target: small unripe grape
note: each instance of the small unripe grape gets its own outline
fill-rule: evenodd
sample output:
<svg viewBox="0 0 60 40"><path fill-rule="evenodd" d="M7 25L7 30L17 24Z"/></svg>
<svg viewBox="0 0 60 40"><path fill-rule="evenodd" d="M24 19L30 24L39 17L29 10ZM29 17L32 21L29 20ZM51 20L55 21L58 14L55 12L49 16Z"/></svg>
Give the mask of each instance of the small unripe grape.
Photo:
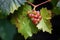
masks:
<svg viewBox="0 0 60 40"><path fill-rule="evenodd" d="M32 12L30 11L26 12L28 13Z"/></svg>
<svg viewBox="0 0 60 40"><path fill-rule="evenodd" d="M34 10L31 12L34 14L36 14L36 11Z"/></svg>
<svg viewBox="0 0 60 40"><path fill-rule="evenodd" d="M36 11L36 13L39 17L40 16L40 12L38 11Z"/></svg>

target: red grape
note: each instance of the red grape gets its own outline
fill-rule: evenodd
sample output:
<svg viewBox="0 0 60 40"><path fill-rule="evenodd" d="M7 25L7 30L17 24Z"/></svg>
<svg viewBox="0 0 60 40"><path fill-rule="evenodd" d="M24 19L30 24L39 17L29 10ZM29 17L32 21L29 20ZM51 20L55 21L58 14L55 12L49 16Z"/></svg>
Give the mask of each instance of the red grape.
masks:
<svg viewBox="0 0 60 40"><path fill-rule="evenodd" d="M28 14L30 18L34 17L34 14L30 13L31 14Z"/></svg>
<svg viewBox="0 0 60 40"><path fill-rule="evenodd" d="M28 14L28 15L31 19L34 24L38 24L42 17L41 16L39 11L31 11L33 12Z"/></svg>
<svg viewBox="0 0 60 40"><path fill-rule="evenodd" d="M34 15L34 18L38 18L38 15Z"/></svg>
<svg viewBox="0 0 60 40"><path fill-rule="evenodd" d="M38 11L36 11L36 13L39 17L40 16L40 12Z"/></svg>

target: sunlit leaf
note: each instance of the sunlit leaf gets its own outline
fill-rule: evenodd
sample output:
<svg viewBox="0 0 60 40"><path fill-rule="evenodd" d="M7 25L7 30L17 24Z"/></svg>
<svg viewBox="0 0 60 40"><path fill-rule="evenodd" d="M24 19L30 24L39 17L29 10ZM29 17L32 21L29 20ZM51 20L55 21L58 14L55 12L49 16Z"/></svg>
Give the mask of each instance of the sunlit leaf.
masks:
<svg viewBox="0 0 60 40"><path fill-rule="evenodd" d="M19 7L19 11L15 13L19 15L16 16L15 14L15 18L14 16L11 21L14 23L12 24L15 24L18 29L18 32L22 34L25 38L26 39L30 36L31 37L33 33L37 33L38 30L37 29L33 23L32 22L27 15L27 12L31 10L31 6L30 6L26 4L27 5L25 5L20 8Z"/></svg>
<svg viewBox="0 0 60 40"><path fill-rule="evenodd" d="M46 8L42 8L40 12L41 12L42 19L40 21L37 25L37 28L43 31L44 33L45 31L51 33L52 29L51 27L52 27L50 20L51 19L51 15Z"/></svg>
<svg viewBox="0 0 60 40"><path fill-rule="evenodd" d="M52 27L50 21L48 20L41 19L41 20L38 25L37 24L38 29L42 30L43 32L47 32L51 33L52 28L50 27Z"/></svg>
<svg viewBox="0 0 60 40"><path fill-rule="evenodd" d="M51 13L48 13L50 12L46 9L48 8L42 8L40 12L41 12L41 14L42 18L47 19L51 19Z"/></svg>

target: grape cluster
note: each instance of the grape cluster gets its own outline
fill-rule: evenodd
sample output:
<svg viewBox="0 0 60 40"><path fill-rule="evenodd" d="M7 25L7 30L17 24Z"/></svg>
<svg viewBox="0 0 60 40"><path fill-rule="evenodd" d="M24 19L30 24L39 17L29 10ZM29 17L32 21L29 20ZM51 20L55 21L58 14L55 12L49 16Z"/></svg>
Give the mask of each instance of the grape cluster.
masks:
<svg viewBox="0 0 60 40"><path fill-rule="evenodd" d="M42 17L41 16L39 11L35 11L29 12L28 10L28 15L30 19L31 17L31 19L34 24L38 24Z"/></svg>

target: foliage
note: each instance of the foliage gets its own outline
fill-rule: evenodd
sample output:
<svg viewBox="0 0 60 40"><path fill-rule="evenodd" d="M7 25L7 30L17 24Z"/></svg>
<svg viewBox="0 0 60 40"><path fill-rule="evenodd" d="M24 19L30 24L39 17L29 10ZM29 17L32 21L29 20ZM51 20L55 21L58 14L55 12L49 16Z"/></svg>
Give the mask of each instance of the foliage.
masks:
<svg viewBox="0 0 60 40"><path fill-rule="evenodd" d="M52 8L54 9L52 10L55 15L60 15L60 8L58 7L54 7L56 8Z"/></svg>
<svg viewBox="0 0 60 40"><path fill-rule="evenodd" d="M32 36L32 34L37 32L37 29L34 25L30 20L27 15L27 11L32 9L31 8L30 6L26 4L27 5L25 5L18 9L20 10L17 12L17 17L14 18L14 16L11 21L12 21L13 24L17 24L16 25L18 29L18 32L22 34L23 36L24 34L25 40L28 36ZM28 6L28 7L27 8L27 6ZM16 15L15 14L15 16L16 16ZM16 20L15 21L15 19L16 19ZM18 22L17 23L17 21L18 21Z"/></svg>
<svg viewBox="0 0 60 40"><path fill-rule="evenodd" d="M52 33L52 26L50 20L52 18L52 13L54 13L55 15L60 15L60 1L59 0L51 0L51 2L53 4L53 9L51 10L50 11L52 11L52 12L49 12L49 10L47 8L41 8L40 13L42 17L42 19L39 21L39 23L36 25L32 23L31 19L28 17L27 13L28 11L32 11L32 7L30 5L28 5L28 3L26 3L27 2L26 0L0 0L0 36L2 38L2 40L13 40L13 37L16 32L16 27L18 31L18 33L21 33L24 36L25 39L27 39L28 37L31 37L33 34L37 33L39 30L42 30L44 32L46 31L46 32ZM29 2L33 2L34 0L28 0ZM32 4L34 7L35 5ZM37 5L38 7L39 5ZM10 19L7 19L10 18ZM44 2L44 3L46 3ZM47 2L47 1L46 1ZM43 3L42 3L43 4ZM8 17L9 16L9 17ZM7 17L8 17L8 18Z"/></svg>
<svg viewBox="0 0 60 40"><path fill-rule="evenodd" d="M16 32L16 30L15 26L11 24L11 22L6 19L0 19L0 36L2 39L3 40L13 40L13 37Z"/></svg>
<svg viewBox="0 0 60 40"><path fill-rule="evenodd" d="M53 0L51 1L53 5L53 7L52 12L56 15L60 15L60 1L58 0Z"/></svg>
<svg viewBox="0 0 60 40"><path fill-rule="evenodd" d="M26 3L26 0L0 0L0 13L3 17L4 16L10 15L9 14L14 12L14 10L17 10L19 6L20 7L22 4L23 6L25 1Z"/></svg>
<svg viewBox="0 0 60 40"><path fill-rule="evenodd" d="M52 3L55 7L57 4L58 0L51 0Z"/></svg>
<svg viewBox="0 0 60 40"><path fill-rule="evenodd" d="M51 29L52 26L50 22L51 16L51 12L50 14L46 8L42 8L40 12L41 12L42 19L41 20L38 25L37 24L38 29L43 30L44 33L45 31L51 33L52 27Z"/></svg>

